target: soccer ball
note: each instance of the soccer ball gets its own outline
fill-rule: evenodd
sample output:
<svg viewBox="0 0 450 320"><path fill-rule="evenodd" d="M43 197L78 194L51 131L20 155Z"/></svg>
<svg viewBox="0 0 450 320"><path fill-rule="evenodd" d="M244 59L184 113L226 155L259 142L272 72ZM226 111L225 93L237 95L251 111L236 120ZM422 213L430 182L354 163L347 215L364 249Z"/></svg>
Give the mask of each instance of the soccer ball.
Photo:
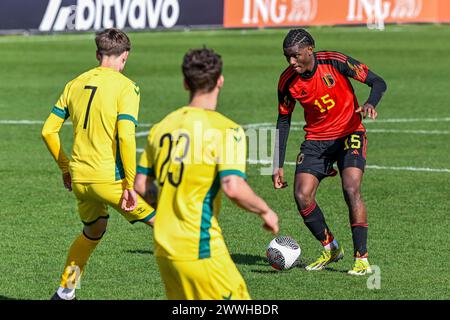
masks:
<svg viewBox="0 0 450 320"><path fill-rule="evenodd" d="M287 270L292 268L298 264L298 259L301 253L301 249L299 245L295 240L290 237L286 236L280 236L275 238L270 242L266 251L267 258L270 265L277 270Z"/></svg>

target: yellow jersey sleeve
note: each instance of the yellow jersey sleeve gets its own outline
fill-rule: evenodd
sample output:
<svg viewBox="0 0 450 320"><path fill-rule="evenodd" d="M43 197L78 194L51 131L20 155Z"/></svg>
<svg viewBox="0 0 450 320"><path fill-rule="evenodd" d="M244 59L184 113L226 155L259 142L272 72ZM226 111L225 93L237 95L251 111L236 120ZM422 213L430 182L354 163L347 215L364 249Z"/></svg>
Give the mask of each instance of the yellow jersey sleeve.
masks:
<svg viewBox="0 0 450 320"><path fill-rule="evenodd" d="M153 161L154 154L151 143L153 141L153 137L155 129L155 126L153 126L149 134L144 151L141 156L140 159L137 169L137 173L140 173L148 176L153 177L155 176L154 167L154 159Z"/></svg>
<svg viewBox="0 0 450 320"><path fill-rule="evenodd" d="M69 82L65 87L65 88L51 112L53 114L60 118L64 121L69 118L70 114L69 114L67 98L68 97L68 93L70 86L71 82Z"/></svg>
<svg viewBox="0 0 450 320"><path fill-rule="evenodd" d="M133 122L137 127L138 123L138 118L140 99L140 91L139 87L135 84L130 84L125 87L119 98L118 105L118 120L128 120Z"/></svg>
<svg viewBox="0 0 450 320"><path fill-rule="evenodd" d="M218 149L217 160L219 177L222 178L228 175L237 175L247 179L246 174L246 165L247 149L245 133L241 126L236 125L236 126L224 129L223 138L218 143Z"/></svg>
<svg viewBox="0 0 450 320"><path fill-rule="evenodd" d="M62 126L66 119L70 116L67 105L67 95L69 84L68 84L58 100L56 104L53 108L42 129L42 137L48 149L56 162L63 174L69 172L69 160L65 154L60 141L59 132Z"/></svg>
<svg viewBox="0 0 450 320"><path fill-rule="evenodd" d="M120 153L123 165L125 176L125 187L128 189L133 189L134 180L136 172L136 151L135 128L138 124L138 117L140 98L140 91L138 86L134 84L126 85L119 98L118 105L118 134Z"/></svg>
<svg viewBox="0 0 450 320"><path fill-rule="evenodd" d="M136 173L136 152L135 129L135 125L129 121L119 121L118 126L118 137L120 154L123 166L125 177L125 189L133 189L135 175Z"/></svg>

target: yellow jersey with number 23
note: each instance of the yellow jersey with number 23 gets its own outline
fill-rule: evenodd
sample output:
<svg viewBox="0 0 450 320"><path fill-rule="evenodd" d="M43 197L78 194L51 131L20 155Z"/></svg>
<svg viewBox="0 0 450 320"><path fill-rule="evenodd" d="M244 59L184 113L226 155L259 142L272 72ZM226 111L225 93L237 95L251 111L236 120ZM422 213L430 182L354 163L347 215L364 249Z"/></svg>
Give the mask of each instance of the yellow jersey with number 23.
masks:
<svg viewBox="0 0 450 320"><path fill-rule="evenodd" d="M237 175L245 178L246 154L246 140L244 131L239 125L217 112L194 107L183 107L168 115L151 129L145 150L141 157L137 172L154 176L160 187L156 218L154 227L155 255L174 260L195 260L218 256L228 252L217 219L220 208L220 179L228 175Z"/></svg>

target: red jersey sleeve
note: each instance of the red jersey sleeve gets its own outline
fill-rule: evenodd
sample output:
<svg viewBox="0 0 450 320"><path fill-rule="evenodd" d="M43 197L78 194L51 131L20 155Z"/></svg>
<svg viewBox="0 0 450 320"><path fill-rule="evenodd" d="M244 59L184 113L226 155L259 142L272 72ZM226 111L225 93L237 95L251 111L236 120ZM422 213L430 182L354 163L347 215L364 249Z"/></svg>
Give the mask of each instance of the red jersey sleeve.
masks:
<svg viewBox="0 0 450 320"><path fill-rule="evenodd" d="M368 66L356 60L349 56L345 56L346 58L346 62L344 63L339 63L339 68L338 68L341 73L346 76L354 79L360 82L365 83L369 72L369 70Z"/></svg>
<svg viewBox="0 0 450 320"><path fill-rule="evenodd" d="M295 107L296 101L291 95L289 91L289 86L296 75L294 70L289 66L281 75L278 84L278 110L279 114L286 115L292 113Z"/></svg>

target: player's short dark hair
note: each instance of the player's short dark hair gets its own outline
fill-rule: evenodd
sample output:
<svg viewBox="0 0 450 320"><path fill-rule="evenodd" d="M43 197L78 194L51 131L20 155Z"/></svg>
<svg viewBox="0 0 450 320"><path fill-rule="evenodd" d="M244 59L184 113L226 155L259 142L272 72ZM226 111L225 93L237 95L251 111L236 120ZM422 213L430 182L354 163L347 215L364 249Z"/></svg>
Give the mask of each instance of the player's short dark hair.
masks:
<svg viewBox="0 0 450 320"><path fill-rule="evenodd" d="M192 49L187 52L183 59L182 70L186 83L192 93L200 91L207 92L211 92L215 87L220 76L221 76L223 63L220 55L216 53L211 49L205 47L201 49Z"/></svg>
<svg viewBox="0 0 450 320"><path fill-rule="evenodd" d="M295 46L303 47L307 46L311 46L313 47L315 46L315 42L313 38L310 33L303 29L293 29L288 32L283 42L283 48L287 48Z"/></svg>
<svg viewBox="0 0 450 320"><path fill-rule="evenodd" d="M109 28L111 29L106 29L97 33L95 40L97 47L97 52L101 55L106 55L108 56L115 55L117 56L122 54L123 52L131 50L131 44L130 40L126 34L122 31L118 29L114 28Z"/></svg>

